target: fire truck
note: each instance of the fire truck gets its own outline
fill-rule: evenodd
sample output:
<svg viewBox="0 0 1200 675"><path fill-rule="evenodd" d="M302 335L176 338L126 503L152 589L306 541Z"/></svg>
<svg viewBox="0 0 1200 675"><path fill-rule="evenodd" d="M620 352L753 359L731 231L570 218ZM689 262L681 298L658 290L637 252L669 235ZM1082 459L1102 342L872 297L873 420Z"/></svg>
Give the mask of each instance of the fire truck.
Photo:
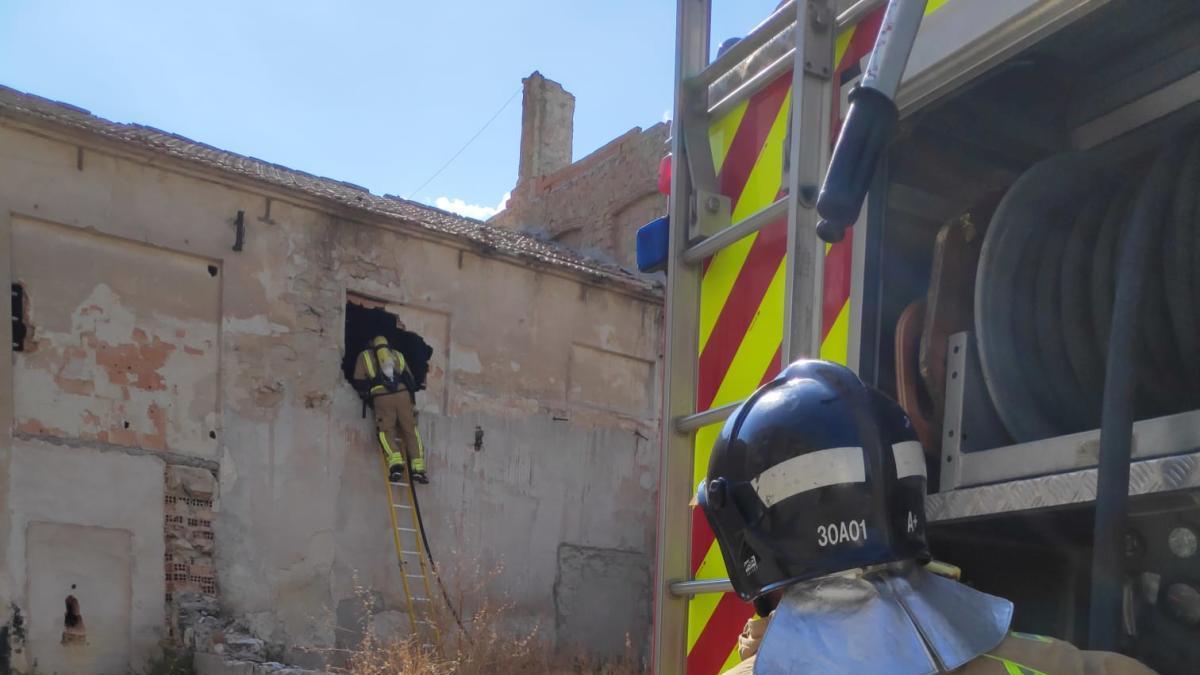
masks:
<svg viewBox="0 0 1200 675"><path fill-rule="evenodd" d="M895 92L895 133L867 174L866 204L845 231L819 238L817 206L836 138L884 22L884 1L794 0L784 2L749 35L712 35L710 0L678 0L669 217L639 235L639 254L647 269L665 269L667 293L666 367L652 669L662 675L714 675L738 663L737 636L754 609L733 594L711 531L692 501L721 425L742 400L794 358L817 357L848 364L868 383L897 398L912 418L925 448L929 490L926 529L935 557L962 569L962 581L1015 602L1014 629L1128 653L1163 673L1200 673L1200 119L1200 4L1190 0L928 0Z"/></svg>

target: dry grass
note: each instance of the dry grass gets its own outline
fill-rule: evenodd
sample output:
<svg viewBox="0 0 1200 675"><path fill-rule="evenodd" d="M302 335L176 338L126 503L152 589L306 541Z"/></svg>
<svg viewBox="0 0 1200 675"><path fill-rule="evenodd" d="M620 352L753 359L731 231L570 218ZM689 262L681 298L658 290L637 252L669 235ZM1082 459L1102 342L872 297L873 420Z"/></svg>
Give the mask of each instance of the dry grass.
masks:
<svg viewBox="0 0 1200 675"><path fill-rule="evenodd" d="M498 569L489 573L472 577L479 580L474 593L460 591L451 595L451 602L462 608L465 597L483 598L475 609L461 618L462 628L445 602L437 602L429 615L430 623L436 627L436 634L427 628L420 634L399 638L380 635L373 625L367 625L362 642L347 656L344 667L334 671L351 675L511 675L535 673L550 673L556 675L634 675L642 672L634 646L627 635L625 653L621 658L607 661L556 655L536 626L513 635L513 604L486 599L495 595L481 592L499 573ZM363 593L364 602L371 603L369 594Z"/></svg>

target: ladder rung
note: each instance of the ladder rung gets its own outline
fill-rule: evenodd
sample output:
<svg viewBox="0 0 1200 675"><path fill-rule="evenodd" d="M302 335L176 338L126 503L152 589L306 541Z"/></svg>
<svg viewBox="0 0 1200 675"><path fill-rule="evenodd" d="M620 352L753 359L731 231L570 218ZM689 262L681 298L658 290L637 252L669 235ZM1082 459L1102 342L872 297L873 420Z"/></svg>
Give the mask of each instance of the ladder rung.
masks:
<svg viewBox="0 0 1200 675"><path fill-rule="evenodd" d="M784 196L763 209L755 213L735 224L722 230L685 250L683 255L685 262L696 264L745 237L786 216L788 209L788 197Z"/></svg>
<svg viewBox="0 0 1200 675"><path fill-rule="evenodd" d="M885 0L859 0L837 15L835 24L838 31L848 25L855 24L867 14L878 7L884 4Z"/></svg>
<svg viewBox="0 0 1200 675"><path fill-rule="evenodd" d="M738 401L697 413L677 418L675 424L676 430L680 433L689 433L705 426L723 421L730 416L737 407L741 405L742 401Z"/></svg>
<svg viewBox="0 0 1200 675"><path fill-rule="evenodd" d="M418 602L427 603L431 601L428 597L420 596L412 596L411 599L414 602Z"/></svg>
<svg viewBox="0 0 1200 675"><path fill-rule="evenodd" d="M410 528L401 527L397 527L397 530L405 532L416 533L417 531L416 529Z"/></svg>
<svg viewBox="0 0 1200 675"><path fill-rule="evenodd" d="M795 1L789 0L724 54L710 64L689 83L697 87L704 87L711 84L739 64L753 52L767 43L769 39L781 32L787 25L796 19Z"/></svg>
<svg viewBox="0 0 1200 675"><path fill-rule="evenodd" d="M407 483L392 482L390 483L392 486L401 487L405 487L405 488L409 487L409 484Z"/></svg>
<svg viewBox="0 0 1200 675"><path fill-rule="evenodd" d="M691 596L706 593L724 593L733 591L732 584L728 578L676 581L669 583L669 591L676 596Z"/></svg>
<svg viewBox="0 0 1200 675"><path fill-rule="evenodd" d="M709 120L720 120L720 119L744 100L749 98L778 77L792 68L795 59L796 49L792 47L782 56L760 71L732 92L708 109Z"/></svg>
<svg viewBox="0 0 1200 675"><path fill-rule="evenodd" d="M393 504L394 508L403 509L411 509L412 507L408 505L400 504Z"/></svg>

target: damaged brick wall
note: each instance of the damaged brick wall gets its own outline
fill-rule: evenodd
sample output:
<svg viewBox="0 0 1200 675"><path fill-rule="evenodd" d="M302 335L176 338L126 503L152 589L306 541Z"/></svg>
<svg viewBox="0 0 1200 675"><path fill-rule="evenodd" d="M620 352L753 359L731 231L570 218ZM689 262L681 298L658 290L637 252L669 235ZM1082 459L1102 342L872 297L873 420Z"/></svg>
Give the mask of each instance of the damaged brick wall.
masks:
<svg viewBox="0 0 1200 675"><path fill-rule="evenodd" d="M512 192L505 208L488 222L506 227L542 233L554 240L572 247L602 255L629 269L636 267L636 230L667 211L667 198L657 192L657 174L660 160L668 151L669 124L659 123L647 129L635 128L575 163L547 175L521 180Z"/></svg>
<svg viewBox="0 0 1200 675"><path fill-rule="evenodd" d="M14 369L16 433L80 439L119 446L214 457L217 446L217 350L221 278L208 273L209 262L199 257L166 252L147 245L28 218L13 219L13 276L23 286L29 335Z"/></svg>
<svg viewBox="0 0 1200 675"><path fill-rule="evenodd" d="M188 626L186 620L181 624L180 597L187 593L189 601L208 598L214 606L217 601L217 588L214 556L215 536L213 525L215 514L216 480L210 471L201 468L173 465L167 465L164 472L164 521L167 637L174 643L183 644Z"/></svg>

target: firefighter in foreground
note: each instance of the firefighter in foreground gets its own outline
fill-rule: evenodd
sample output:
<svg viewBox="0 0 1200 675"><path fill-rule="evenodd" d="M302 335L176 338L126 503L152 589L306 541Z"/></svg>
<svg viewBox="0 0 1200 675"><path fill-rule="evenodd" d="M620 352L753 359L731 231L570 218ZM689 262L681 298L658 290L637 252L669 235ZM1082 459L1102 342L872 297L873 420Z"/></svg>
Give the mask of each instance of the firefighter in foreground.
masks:
<svg viewBox="0 0 1200 675"><path fill-rule="evenodd" d="M390 481L399 483L403 478L407 458L411 458L411 479L418 483L428 483L423 448L417 434L414 407L415 403L416 383L403 355L390 346L386 337L378 336L372 340L371 347L360 352L356 360L353 378L355 385L374 410L379 443L387 461Z"/></svg>
<svg viewBox="0 0 1200 675"><path fill-rule="evenodd" d="M926 570L930 557L925 537L926 460L911 424L899 405L864 384L846 367L823 361L797 361L753 395L729 418L713 449L707 475L696 497L714 532L737 594L754 603L758 616L748 623L739 644L743 661L730 673L851 675L921 675L947 672L970 675L1154 675L1138 662L1118 654L1080 651L1064 641L1009 631L1013 604Z"/></svg>

